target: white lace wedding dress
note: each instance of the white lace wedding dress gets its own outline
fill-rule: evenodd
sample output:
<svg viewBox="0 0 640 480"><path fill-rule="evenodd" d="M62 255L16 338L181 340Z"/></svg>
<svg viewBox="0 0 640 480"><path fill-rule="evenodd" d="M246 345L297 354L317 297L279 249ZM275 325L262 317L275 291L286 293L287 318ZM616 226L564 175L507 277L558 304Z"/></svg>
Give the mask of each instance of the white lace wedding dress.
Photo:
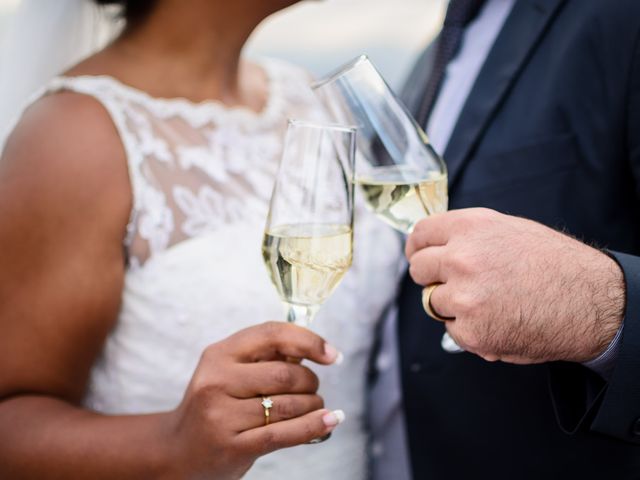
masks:
<svg viewBox="0 0 640 480"><path fill-rule="evenodd" d="M176 407L205 347L245 327L272 319L283 319L283 309L261 260L261 242L270 195L281 152L287 117L315 120L320 114L303 71L272 59L261 63L270 80L270 98L262 114L239 108L228 108L214 102L196 104L183 99L158 99L108 77L57 77L48 87L49 94L64 90L92 96L104 106L112 118L127 152L134 204L125 244L129 261L118 322L92 372L86 407L108 414L129 414L165 411ZM394 295L401 246L399 237L361 208L358 209L353 268L319 315L313 328L345 353L343 365L317 368L327 407L344 409L348 419L327 442L274 453L259 460L245 478L265 480L358 480L366 477L367 439L364 422L365 379L375 325Z"/></svg>

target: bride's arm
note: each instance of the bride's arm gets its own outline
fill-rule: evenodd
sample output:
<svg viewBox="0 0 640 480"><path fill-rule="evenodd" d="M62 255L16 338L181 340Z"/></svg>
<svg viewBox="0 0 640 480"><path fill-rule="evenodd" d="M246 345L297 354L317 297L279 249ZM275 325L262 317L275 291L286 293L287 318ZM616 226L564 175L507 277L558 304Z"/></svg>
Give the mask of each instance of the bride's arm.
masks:
<svg viewBox="0 0 640 480"><path fill-rule="evenodd" d="M147 416L109 417L84 410L81 406L92 366L117 318L124 276L123 239L132 203L124 151L106 113L93 100L69 93L45 98L30 109L11 139L0 163L0 478L81 478L104 479L185 478L202 472L220 478L238 478L258 456L272 450L305 442L333 429L336 418L324 409L316 393L318 379L305 367L280 361L286 355L310 358L321 363L331 363L336 355L318 336L290 326L271 324L252 328L207 349L180 406L176 411ZM282 421L263 428L258 393L287 392L274 407L274 416ZM273 361L255 363L256 358Z"/></svg>

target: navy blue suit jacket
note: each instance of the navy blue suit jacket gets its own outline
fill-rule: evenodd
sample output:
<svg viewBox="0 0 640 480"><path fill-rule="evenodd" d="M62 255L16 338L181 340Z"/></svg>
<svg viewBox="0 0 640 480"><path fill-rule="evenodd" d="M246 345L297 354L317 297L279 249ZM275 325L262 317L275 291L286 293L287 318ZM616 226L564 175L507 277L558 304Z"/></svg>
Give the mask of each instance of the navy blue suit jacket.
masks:
<svg viewBox="0 0 640 480"><path fill-rule="evenodd" d="M524 217L570 232L582 240L616 252L627 283L625 330L615 372L608 383L581 365L565 364L526 366L487 363L471 354L448 355L439 347L444 326L427 318L420 303L421 289L406 277L399 299L399 334L403 386L413 471L416 479L600 479L640 479L640 0L518 0L488 57L464 107L444 156L450 174L450 205L452 209L481 206ZM429 74L432 51L428 50L419 61L405 88L404 100L415 113Z"/></svg>

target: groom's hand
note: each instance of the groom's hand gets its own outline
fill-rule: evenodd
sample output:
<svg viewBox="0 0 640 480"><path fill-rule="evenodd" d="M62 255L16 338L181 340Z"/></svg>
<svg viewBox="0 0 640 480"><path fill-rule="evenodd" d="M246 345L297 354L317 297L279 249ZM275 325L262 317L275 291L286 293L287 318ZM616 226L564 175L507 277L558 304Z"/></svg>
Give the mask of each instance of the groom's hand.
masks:
<svg viewBox="0 0 640 480"><path fill-rule="evenodd" d="M499 360L516 363L536 363L559 360L582 362L593 359L603 352L612 340L621 324L625 305L625 286L622 271L615 261L605 254L570 237L532 221L505 215L486 209L466 209L433 216L420 222L407 242L406 254L410 262L410 274L417 283L424 286L442 282L431 294L431 306L440 317L456 317L446 323L447 330L461 347L490 361Z"/></svg>

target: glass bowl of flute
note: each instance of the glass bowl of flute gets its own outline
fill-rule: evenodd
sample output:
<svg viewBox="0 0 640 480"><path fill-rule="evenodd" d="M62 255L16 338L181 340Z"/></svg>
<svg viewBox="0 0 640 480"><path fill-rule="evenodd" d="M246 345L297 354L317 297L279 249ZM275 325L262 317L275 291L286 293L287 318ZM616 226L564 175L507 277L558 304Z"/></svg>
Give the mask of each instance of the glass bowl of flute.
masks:
<svg viewBox="0 0 640 480"><path fill-rule="evenodd" d="M314 92L323 105L331 120L340 124L355 125L358 130L356 140L355 181L370 210L383 221L405 235L411 233L419 221L433 214L444 212L448 209L448 182L446 166L441 156L434 150L426 134L369 59L363 54L312 85ZM442 344L444 349L452 353L462 351L445 332Z"/></svg>

